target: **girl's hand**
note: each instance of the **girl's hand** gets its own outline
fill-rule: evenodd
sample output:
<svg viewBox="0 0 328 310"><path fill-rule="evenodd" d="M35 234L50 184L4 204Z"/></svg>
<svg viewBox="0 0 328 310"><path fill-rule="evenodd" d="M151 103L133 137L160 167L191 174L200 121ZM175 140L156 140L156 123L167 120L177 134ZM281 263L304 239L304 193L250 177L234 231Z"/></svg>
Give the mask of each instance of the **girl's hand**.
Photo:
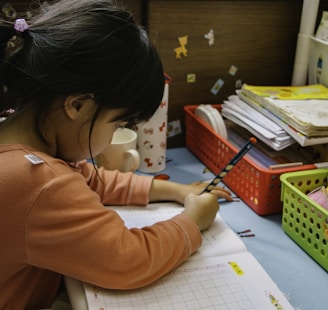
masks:
<svg viewBox="0 0 328 310"><path fill-rule="evenodd" d="M212 223L215 218L218 211L219 210L219 206L216 195L209 193L205 193L201 195L188 194L185 199L184 203L185 209L183 213L190 217L198 226L201 231L206 230Z"/></svg>
<svg viewBox="0 0 328 310"><path fill-rule="evenodd" d="M207 185L207 183L203 182L196 182L186 185L185 192L185 196L189 193L199 194L204 190ZM231 192L228 190L220 186L216 186L211 192L211 194L215 195L217 198L218 199L220 198L228 201L232 201L233 199L231 196Z"/></svg>
<svg viewBox="0 0 328 310"><path fill-rule="evenodd" d="M154 179L152 185L150 192L150 202L157 201L176 201L184 205L186 196L191 193L195 195L199 195L203 191L207 184L203 182L196 182L189 184L182 184L168 181L158 180ZM228 201L232 201L231 193L230 191L219 186L216 186L211 192L212 195L216 197L216 199L222 198Z"/></svg>

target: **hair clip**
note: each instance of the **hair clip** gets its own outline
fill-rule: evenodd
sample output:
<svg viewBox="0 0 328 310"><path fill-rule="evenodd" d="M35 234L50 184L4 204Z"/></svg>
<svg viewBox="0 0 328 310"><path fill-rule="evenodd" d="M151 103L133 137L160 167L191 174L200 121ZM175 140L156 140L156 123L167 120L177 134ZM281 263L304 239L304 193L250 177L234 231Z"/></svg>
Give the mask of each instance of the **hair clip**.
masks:
<svg viewBox="0 0 328 310"><path fill-rule="evenodd" d="M23 32L28 29L29 26L28 25L25 19L16 19L14 23L14 29L19 32Z"/></svg>

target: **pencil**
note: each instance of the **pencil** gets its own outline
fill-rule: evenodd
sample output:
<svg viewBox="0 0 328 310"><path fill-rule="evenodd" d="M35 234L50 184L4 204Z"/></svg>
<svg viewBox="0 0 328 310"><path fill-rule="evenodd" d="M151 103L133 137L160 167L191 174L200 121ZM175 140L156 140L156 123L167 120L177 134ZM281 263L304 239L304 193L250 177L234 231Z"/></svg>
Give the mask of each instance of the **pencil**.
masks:
<svg viewBox="0 0 328 310"><path fill-rule="evenodd" d="M214 178L205 188L200 194L204 193L205 192L210 192L214 189L217 184L221 182L221 181L233 168L243 157L251 148L256 142L256 138L252 137L249 140L240 150L229 162Z"/></svg>

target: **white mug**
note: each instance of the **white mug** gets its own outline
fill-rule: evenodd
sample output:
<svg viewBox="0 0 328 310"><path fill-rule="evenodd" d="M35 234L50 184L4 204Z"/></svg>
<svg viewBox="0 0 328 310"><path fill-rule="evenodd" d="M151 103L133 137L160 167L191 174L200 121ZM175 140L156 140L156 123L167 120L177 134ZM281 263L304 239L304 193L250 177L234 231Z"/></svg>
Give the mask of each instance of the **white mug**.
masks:
<svg viewBox="0 0 328 310"><path fill-rule="evenodd" d="M122 172L133 171L139 167L140 163L140 157L138 151L136 150L137 142L137 133L131 129L125 128L118 128L113 135L112 141L97 158L97 165L102 166L107 169L112 170L116 169Z"/></svg>

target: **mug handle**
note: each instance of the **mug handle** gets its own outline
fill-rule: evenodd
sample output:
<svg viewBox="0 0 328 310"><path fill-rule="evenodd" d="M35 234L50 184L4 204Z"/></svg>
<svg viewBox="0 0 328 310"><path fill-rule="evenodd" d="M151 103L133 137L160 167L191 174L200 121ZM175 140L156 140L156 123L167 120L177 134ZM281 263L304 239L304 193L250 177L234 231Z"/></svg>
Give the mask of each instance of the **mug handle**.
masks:
<svg viewBox="0 0 328 310"><path fill-rule="evenodd" d="M133 149L130 149L125 152L126 156L127 156L131 157L132 161L132 165L130 169L129 167L129 171L133 171L137 169L139 167L140 163L140 157L139 152Z"/></svg>

